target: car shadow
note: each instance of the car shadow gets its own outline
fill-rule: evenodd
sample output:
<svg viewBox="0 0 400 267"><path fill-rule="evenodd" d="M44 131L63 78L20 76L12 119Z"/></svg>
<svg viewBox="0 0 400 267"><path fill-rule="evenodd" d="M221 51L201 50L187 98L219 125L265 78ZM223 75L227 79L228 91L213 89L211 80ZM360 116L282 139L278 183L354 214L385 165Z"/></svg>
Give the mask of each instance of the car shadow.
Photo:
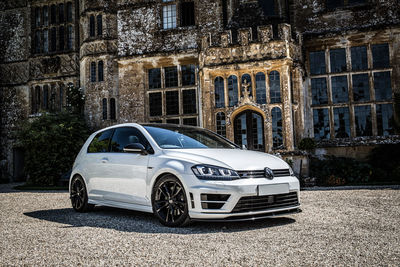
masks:
<svg viewBox="0 0 400 267"><path fill-rule="evenodd" d="M112 229L125 232L152 233L190 234L203 234L223 232L236 232L283 226L294 223L295 219L286 217L270 218L253 221L233 222L208 222L196 221L185 227L172 228L161 225L157 219L152 214L128 210L100 206L95 208L94 211L86 213L77 213L71 208L32 211L24 213L24 215L37 219L64 224L63 228L76 227L88 227Z"/></svg>

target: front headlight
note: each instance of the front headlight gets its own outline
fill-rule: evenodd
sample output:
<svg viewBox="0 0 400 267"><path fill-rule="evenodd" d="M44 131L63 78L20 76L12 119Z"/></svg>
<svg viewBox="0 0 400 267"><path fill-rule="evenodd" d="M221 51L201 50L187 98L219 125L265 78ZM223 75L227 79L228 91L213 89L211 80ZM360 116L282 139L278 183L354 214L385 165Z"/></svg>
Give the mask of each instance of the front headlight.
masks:
<svg viewBox="0 0 400 267"><path fill-rule="evenodd" d="M232 180L239 179L240 177L237 173L236 171L229 169L221 167L209 165L196 165L192 167L193 174L194 173L198 179L207 180Z"/></svg>

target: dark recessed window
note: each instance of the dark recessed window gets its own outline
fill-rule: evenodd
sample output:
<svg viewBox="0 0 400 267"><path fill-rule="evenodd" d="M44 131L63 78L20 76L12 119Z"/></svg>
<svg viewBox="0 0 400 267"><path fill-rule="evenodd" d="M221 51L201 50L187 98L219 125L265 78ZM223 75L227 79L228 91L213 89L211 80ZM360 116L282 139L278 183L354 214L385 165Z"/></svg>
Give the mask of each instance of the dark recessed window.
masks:
<svg viewBox="0 0 400 267"><path fill-rule="evenodd" d="M90 76L91 82L96 82L96 64L95 62L91 62L90 69Z"/></svg>
<svg viewBox="0 0 400 267"><path fill-rule="evenodd" d="M51 40L50 44L51 52L53 52L57 50L57 31L55 27L53 27L52 29L51 27L50 34Z"/></svg>
<svg viewBox="0 0 400 267"><path fill-rule="evenodd" d="M39 111L41 104L41 88L40 86L36 86L35 89L35 98L34 113L40 112Z"/></svg>
<svg viewBox="0 0 400 267"><path fill-rule="evenodd" d="M56 17L57 9L55 5L51 5L50 12L50 20L51 24L56 24Z"/></svg>
<svg viewBox="0 0 400 267"><path fill-rule="evenodd" d="M72 26L70 25L68 25L67 30L67 49L70 50L72 49L73 43L73 35Z"/></svg>
<svg viewBox="0 0 400 267"><path fill-rule="evenodd" d="M48 53L49 49L49 33L47 29L43 31L43 51L44 53Z"/></svg>
<svg viewBox="0 0 400 267"><path fill-rule="evenodd" d="M102 15L97 15L97 35L100 36L102 35L103 28L102 25Z"/></svg>
<svg viewBox="0 0 400 267"><path fill-rule="evenodd" d="M98 64L98 80L99 82L104 81L104 65L103 61L99 61Z"/></svg>
<svg viewBox="0 0 400 267"><path fill-rule="evenodd" d="M49 108L49 89L48 85L44 85L43 90L43 100L42 107L44 110L48 110Z"/></svg>
<svg viewBox="0 0 400 267"><path fill-rule="evenodd" d="M351 47L351 54L352 70L355 71L360 70L364 70L368 69L367 49L366 46L361 46L357 47Z"/></svg>
<svg viewBox="0 0 400 267"><path fill-rule="evenodd" d="M162 94L161 92L157 92L155 93L150 93L149 96L149 100L150 116L161 116L162 114Z"/></svg>
<svg viewBox="0 0 400 267"><path fill-rule="evenodd" d="M59 29L59 50L62 51L64 50L65 40L65 31L64 26L60 26Z"/></svg>
<svg viewBox="0 0 400 267"><path fill-rule="evenodd" d="M194 90L183 90L182 93L182 100L183 110L183 114L192 114L197 112L196 94L196 90L192 89Z"/></svg>
<svg viewBox="0 0 400 267"><path fill-rule="evenodd" d="M354 107L356 132L356 136L371 136L372 134L371 110L371 106L367 105L368 106L356 106Z"/></svg>
<svg viewBox="0 0 400 267"><path fill-rule="evenodd" d="M197 118L185 118L184 117L183 122L184 125L197 126Z"/></svg>
<svg viewBox="0 0 400 267"><path fill-rule="evenodd" d="M116 118L116 103L115 98L111 98L110 101L110 118L111 120L115 120Z"/></svg>
<svg viewBox="0 0 400 267"><path fill-rule="evenodd" d="M217 134L221 135L222 136L226 137L226 125L225 114L222 112L218 112L216 115L216 130Z"/></svg>
<svg viewBox="0 0 400 267"><path fill-rule="evenodd" d="M264 16L271 16L275 15L275 0L258 0L258 2L262 9L264 14Z"/></svg>
<svg viewBox="0 0 400 267"><path fill-rule="evenodd" d="M350 118L349 111L348 107L341 107L339 108L334 108L334 120L335 138L346 138L350 137L351 133L350 132Z"/></svg>
<svg viewBox="0 0 400 267"><path fill-rule="evenodd" d="M64 86L65 85L61 84L59 90L59 110L61 111L64 106Z"/></svg>
<svg viewBox="0 0 400 267"><path fill-rule="evenodd" d="M34 45L35 49L35 53L41 53L41 33L40 31L36 31L35 34Z"/></svg>
<svg viewBox="0 0 400 267"><path fill-rule="evenodd" d="M310 52L310 72L312 75L325 74L326 72L325 55L325 51L318 51L314 52Z"/></svg>
<svg viewBox="0 0 400 267"><path fill-rule="evenodd" d="M280 81L280 75L278 71L273 71L269 74L270 98L270 103L280 103L281 101Z"/></svg>
<svg viewBox="0 0 400 267"><path fill-rule="evenodd" d="M178 115L179 113L179 92L177 91L167 91L166 93L165 91L166 101L166 115Z"/></svg>
<svg viewBox="0 0 400 267"><path fill-rule="evenodd" d="M375 96L376 100L390 100L392 99L392 95L391 82L390 72L378 72L374 73L374 82Z"/></svg>
<svg viewBox="0 0 400 267"><path fill-rule="evenodd" d="M346 71L346 53L344 48L340 48L342 49L334 49L330 50L330 61L331 73L343 72Z"/></svg>
<svg viewBox="0 0 400 267"><path fill-rule="evenodd" d="M195 85L195 65L191 65L184 65L181 67L182 77L182 86Z"/></svg>
<svg viewBox="0 0 400 267"><path fill-rule="evenodd" d="M228 22L228 7L227 0L222 0L222 9L223 21L223 25L224 27L227 26Z"/></svg>
<svg viewBox="0 0 400 267"><path fill-rule="evenodd" d="M227 81L228 83L228 95L229 107L235 106L238 102L238 81L236 76L234 75L230 75L232 76L229 76Z"/></svg>
<svg viewBox="0 0 400 267"><path fill-rule="evenodd" d="M313 116L314 134L314 138L319 140L320 139L329 139L330 137L329 115L329 113L327 108L322 109L314 109L313 112Z"/></svg>
<svg viewBox="0 0 400 267"><path fill-rule="evenodd" d="M251 76L249 74L245 74L243 75L242 76L241 80L242 96L243 94L245 89L244 84L248 85L247 89L250 97L251 95L252 97L252 83Z"/></svg>
<svg viewBox="0 0 400 267"><path fill-rule="evenodd" d="M59 4L58 9L59 7L59 23L63 23L65 21L64 18L64 4L60 3L62 4Z"/></svg>
<svg viewBox="0 0 400 267"><path fill-rule="evenodd" d="M165 70L165 86L166 88L173 87L177 87L178 85L178 76L177 67L175 66L171 67L166 67Z"/></svg>
<svg viewBox="0 0 400 267"><path fill-rule="evenodd" d="M67 4L67 20L68 22L72 22L73 18L72 20L73 16L72 4L73 3L69 2Z"/></svg>
<svg viewBox="0 0 400 267"><path fill-rule="evenodd" d="M256 77L256 100L258 104L266 104L266 91L265 74L261 72L259 73L257 73L255 79Z"/></svg>
<svg viewBox="0 0 400 267"><path fill-rule="evenodd" d="M393 123L394 125L393 108L392 104L377 104L376 107L377 125L378 135L381 136L393 135L394 134Z"/></svg>
<svg viewBox="0 0 400 267"><path fill-rule="evenodd" d="M94 37L95 35L95 19L94 15L91 15L89 19L89 35L90 37Z"/></svg>
<svg viewBox="0 0 400 267"><path fill-rule="evenodd" d="M149 89L156 89L161 88L161 72L160 68L156 68L154 69L149 69L148 72L149 85Z"/></svg>
<svg viewBox="0 0 400 267"><path fill-rule="evenodd" d="M348 87L347 76L336 76L331 78L332 86L332 102L335 103L343 103L348 102L349 98L348 97Z"/></svg>
<svg viewBox="0 0 400 267"><path fill-rule="evenodd" d="M44 6L43 9L43 22L44 26L48 26L49 24L49 11L48 6Z"/></svg>
<svg viewBox="0 0 400 267"><path fill-rule="evenodd" d="M216 108L220 108L225 106L224 91L224 81L222 77L216 77L214 81L215 100L215 106Z"/></svg>
<svg viewBox="0 0 400 267"><path fill-rule="evenodd" d="M273 147L276 148L277 148L283 145L283 141L282 124L282 116L280 108L276 107L274 107L271 112L272 120L272 131Z"/></svg>
<svg viewBox="0 0 400 267"><path fill-rule="evenodd" d="M326 78L314 78L312 79L311 80L312 102L313 105L326 104L328 103L327 88Z"/></svg>
<svg viewBox="0 0 400 267"><path fill-rule="evenodd" d="M179 119L168 119L167 118L166 123L171 124L180 124Z"/></svg>
<svg viewBox="0 0 400 267"><path fill-rule="evenodd" d="M195 19L194 2L182 2L180 6L181 8L181 26L190 26L195 25Z"/></svg>
<svg viewBox="0 0 400 267"><path fill-rule="evenodd" d="M40 7L36 7L35 10L35 25L36 27L40 27L41 25L41 12Z"/></svg>
<svg viewBox="0 0 400 267"><path fill-rule="evenodd" d="M353 89L353 98L355 102L369 101L370 99L369 86L369 79L368 74L354 74L356 75L352 75Z"/></svg>
<svg viewBox="0 0 400 267"><path fill-rule="evenodd" d="M107 99L105 98L103 98L102 103L102 116L103 120L107 120Z"/></svg>
<svg viewBox="0 0 400 267"><path fill-rule="evenodd" d="M390 66L389 53L389 48L388 44L379 44L377 45L372 45L373 66L373 68L377 69L378 68L387 68Z"/></svg>

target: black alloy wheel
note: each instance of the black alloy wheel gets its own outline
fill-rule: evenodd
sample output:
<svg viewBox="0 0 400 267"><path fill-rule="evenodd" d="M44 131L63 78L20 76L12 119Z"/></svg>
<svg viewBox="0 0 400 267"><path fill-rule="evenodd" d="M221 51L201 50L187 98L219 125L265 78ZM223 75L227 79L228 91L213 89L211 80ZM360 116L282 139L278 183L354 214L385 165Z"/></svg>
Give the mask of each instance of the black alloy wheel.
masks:
<svg viewBox="0 0 400 267"><path fill-rule="evenodd" d="M163 225L170 226L183 226L188 224L190 220L188 213L188 207L186 193L181 183L175 176L171 175L166 175L156 182L152 192L152 203L153 211L155 215Z"/></svg>
<svg viewBox="0 0 400 267"><path fill-rule="evenodd" d="M87 192L84 181L83 180L80 176L75 176L77 177L74 177L71 183L70 197L72 206L75 211L81 212L85 212L90 210L93 209L94 205L88 203L88 197Z"/></svg>

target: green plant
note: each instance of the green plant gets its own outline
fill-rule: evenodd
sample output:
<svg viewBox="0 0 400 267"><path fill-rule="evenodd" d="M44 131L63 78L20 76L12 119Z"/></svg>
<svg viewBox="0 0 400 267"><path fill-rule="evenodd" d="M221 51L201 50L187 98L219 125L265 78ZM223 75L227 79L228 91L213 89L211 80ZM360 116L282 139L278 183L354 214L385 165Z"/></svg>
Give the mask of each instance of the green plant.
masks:
<svg viewBox="0 0 400 267"><path fill-rule="evenodd" d="M298 146L299 149L304 150L311 150L315 148L316 146L315 140L312 138L303 138L300 142Z"/></svg>
<svg viewBox="0 0 400 267"><path fill-rule="evenodd" d="M23 124L22 129L17 136L21 146L25 148L25 172L29 177L28 184L45 186L50 185L55 185L61 175L69 170L72 166L74 160L82 145L88 137L89 132L84 120L81 116L65 112L56 114L45 114L37 118L30 122L28 121Z"/></svg>
<svg viewBox="0 0 400 267"><path fill-rule="evenodd" d="M82 88L75 87L72 83L69 83L67 87L66 94L66 101L67 105L66 106L67 110L71 112L71 113L82 114L84 106L85 100L85 96L83 92Z"/></svg>

